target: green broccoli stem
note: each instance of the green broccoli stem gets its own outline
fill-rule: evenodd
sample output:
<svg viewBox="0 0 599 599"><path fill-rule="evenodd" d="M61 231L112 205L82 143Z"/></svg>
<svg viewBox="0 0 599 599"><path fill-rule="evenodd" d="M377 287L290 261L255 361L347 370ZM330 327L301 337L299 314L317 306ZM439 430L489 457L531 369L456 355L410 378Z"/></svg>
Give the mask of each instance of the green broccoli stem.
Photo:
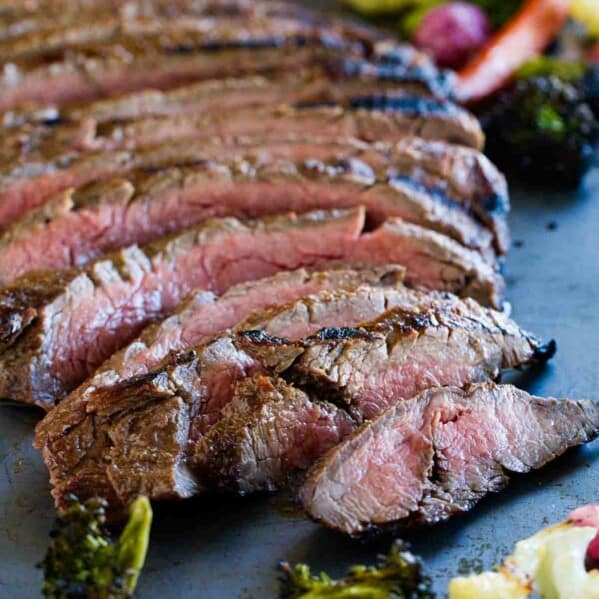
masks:
<svg viewBox="0 0 599 599"><path fill-rule="evenodd" d="M132 595L137 583L138 579L144 564L149 544L150 532L153 515L150 502L146 496L140 496L131 504L129 520L118 541L120 570L125 578L125 586Z"/></svg>

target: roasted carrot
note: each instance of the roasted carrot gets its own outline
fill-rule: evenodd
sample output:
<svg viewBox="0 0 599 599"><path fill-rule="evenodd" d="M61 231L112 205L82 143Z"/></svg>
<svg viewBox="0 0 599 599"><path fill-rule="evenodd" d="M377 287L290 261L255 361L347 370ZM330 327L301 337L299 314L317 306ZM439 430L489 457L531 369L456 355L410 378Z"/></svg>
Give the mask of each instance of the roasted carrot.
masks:
<svg viewBox="0 0 599 599"><path fill-rule="evenodd" d="M561 28L568 16L572 0L527 0L512 20L492 38L470 63L465 66L459 74L457 93L458 99L464 102L472 102L485 98L508 83L517 69L525 62L545 49Z"/></svg>

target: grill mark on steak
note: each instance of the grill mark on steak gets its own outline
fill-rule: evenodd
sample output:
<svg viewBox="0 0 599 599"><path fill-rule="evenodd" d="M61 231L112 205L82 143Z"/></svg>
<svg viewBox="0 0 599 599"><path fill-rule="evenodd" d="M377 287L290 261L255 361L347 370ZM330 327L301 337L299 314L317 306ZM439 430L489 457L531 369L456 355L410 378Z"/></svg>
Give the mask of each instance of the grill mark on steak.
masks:
<svg viewBox="0 0 599 599"><path fill-rule="evenodd" d="M454 388L432 389L411 400L394 405L332 450L311 470L301 494L305 508L312 517L326 525L351 535L358 535L370 530L413 523L432 524L442 521L457 513L469 510L489 492L497 492L507 485L510 472L523 473L541 467L570 448L593 440L599 433L599 407L591 401L554 400L535 397L513 387L485 383L471 386L464 391Z"/></svg>
<svg viewBox="0 0 599 599"><path fill-rule="evenodd" d="M537 341L502 314L486 311L471 301L467 306L453 306L425 311L411 311L403 306L394 308L375 321L359 328L329 328L310 338L295 343L262 335L258 339L241 332L239 343L251 355L278 375L305 389L315 397L324 398L347 409L358 421L373 418L391 403L414 396L425 388L447 385L462 386L466 383L497 379L501 370L544 360L545 353Z"/></svg>
<svg viewBox="0 0 599 599"><path fill-rule="evenodd" d="M105 431L110 428L112 415L118 413L125 417L130 403L154 401L163 398L180 397L191 407L192 423L190 434L189 458L194 465L193 470L206 459L205 449L200 442L212 425L219 420L222 408L230 401L237 381L252 375L259 366L248 354L239 348L233 335L227 334L179 355L140 379L132 379L111 387L104 385L97 390L92 383L85 394L72 394L43 420L37 429L36 444L42 451L55 488L54 495L58 503L70 492L83 493L102 475L97 470L106 471L104 462L111 445L105 438ZM269 334L300 338L328 325L355 324L374 317L392 306L403 304L424 309L432 304L452 305L459 301L456 297L435 293L429 294L398 287L383 289L370 286L363 286L352 291L322 292L316 297L297 300L287 305L274 306L249 317L237 326L238 330L263 329ZM143 482L117 476L113 481L123 501ZM147 465L147 476L152 477L152 467ZM126 466L121 462L119 468L126 470Z"/></svg>
<svg viewBox="0 0 599 599"><path fill-rule="evenodd" d="M417 163L429 177L420 182L454 199L469 198L468 207L480 220L488 225L494 233L495 246L499 254L504 254L510 246L510 237L506 217L510 209L509 196L506 179L482 153L476 153L462 147L450 146L441 142L424 141L418 138L402 140L397 144L394 156L396 164L400 165L400 173L403 165Z"/></svg>
<svg viewBox="0 0 599 599"><path fill-rule="evenodd" d="M478 251L492 266L496 263L491 232L474 216L474 206L463 199L455 200L435 188L431 190L420 182L425 177L417 162L406 168L399 184L397 174L401 166L374 149L351 143L344 145L280 143L246 148L246 159L223 163L197 160L196 166L174 167L130 174L127 178L117 178L62 193L14 223L0 236L0 280L4 285L31 271L84 265L102 254L134 243L142 244L186 226L194 226L209 218L228 216L239 217L256 217L288 211L303 212L315 209L345 208L363 204L366 210L369 226L374 228L393 216L439 231ZM220 146L206 152L219 157L242 155L245 149L234 146ZM301 155L319 156L323 159L302 161ZM301 158L298 162L277 158ZM419 180L411 179L412 172Z"/></svg>
<svg viewBox="0 0 599 599"><path fill-rule="evenodd" d="M431 115L440 114L456 114L457 105L436 99L422 96L409 96L399 97L390 95L378 94L372 94L367 96L362 96L351 99L349 103L350 107L358 109L376 110L385 112L389 111L393 112L398 110L410 114L427 114Z"/></svg>

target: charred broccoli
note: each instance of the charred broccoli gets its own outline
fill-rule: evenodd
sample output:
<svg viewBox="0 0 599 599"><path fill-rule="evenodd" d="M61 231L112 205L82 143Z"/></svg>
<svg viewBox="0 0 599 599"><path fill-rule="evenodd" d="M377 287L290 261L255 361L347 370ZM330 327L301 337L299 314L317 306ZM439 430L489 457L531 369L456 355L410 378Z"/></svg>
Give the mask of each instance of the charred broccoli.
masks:
<svg viewBox="0 0 599 599"><path fill-rule="evenodd" d="M396 541L392 546L388 556L380 556L379 565L375 567L359 566L352 567L347 577L335 581L323 572L318 577L312 576L309 566L301 563L293 567L286 563L281 564L282 580L281 597L289 599L376 599L430 599L434 597L430 587L430 580L423 576L421 562L407 548L402 542Z"/></svg>
<svg viewBox="0 0 599 599"><path fill-rule="evenodd" d="M43 596L55 599L124 599L132 596L146 555L152 518L152 512L148 498L140 497L131 505L129 520L117 541L113 540L106 526L106 501L99 499L91 499L82 504L73 497L70 507L59 515L50 533L51 542L45 557L39 567L44 571Z"/></svg>
<svg viewBox="0 0 599 599"><path fill-rule="evenodd" d="M569 186L577 184L592 162L599 132L599 123L586 99L586 94L579 83L562 79L555 76L544 74L518 80L512 88L500 93L490 106L482 109L479 113L487 138L487 153L499 164L511 172L529 181L564 185Z"/></svg>

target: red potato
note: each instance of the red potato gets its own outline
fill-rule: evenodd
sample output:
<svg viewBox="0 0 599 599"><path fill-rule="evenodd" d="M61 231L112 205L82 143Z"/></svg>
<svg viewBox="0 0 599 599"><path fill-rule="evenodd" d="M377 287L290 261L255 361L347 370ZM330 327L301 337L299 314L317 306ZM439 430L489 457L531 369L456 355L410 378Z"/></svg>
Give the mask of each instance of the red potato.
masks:
<svg viewBox="0 0 599 599"><path fill-rule="evenodd" d="M514 18L488 42L482 50L459 74L457 92L458 99L463 102L473 102L481 100L499 90L509 82L518 68L528 60L544 50L564 24L570 11L571 0L527 0Z"/></svg>
<svg viewBox="0 0 599 599"><path fill-rule="evenodd" d="M465 2L451 2L434 8L428 11L417 30L413 40L416 46L432 55L438 64L445 67L458 68L463 66L485 43L491 35L491 25L485 13L478 6Z"/></svg>

